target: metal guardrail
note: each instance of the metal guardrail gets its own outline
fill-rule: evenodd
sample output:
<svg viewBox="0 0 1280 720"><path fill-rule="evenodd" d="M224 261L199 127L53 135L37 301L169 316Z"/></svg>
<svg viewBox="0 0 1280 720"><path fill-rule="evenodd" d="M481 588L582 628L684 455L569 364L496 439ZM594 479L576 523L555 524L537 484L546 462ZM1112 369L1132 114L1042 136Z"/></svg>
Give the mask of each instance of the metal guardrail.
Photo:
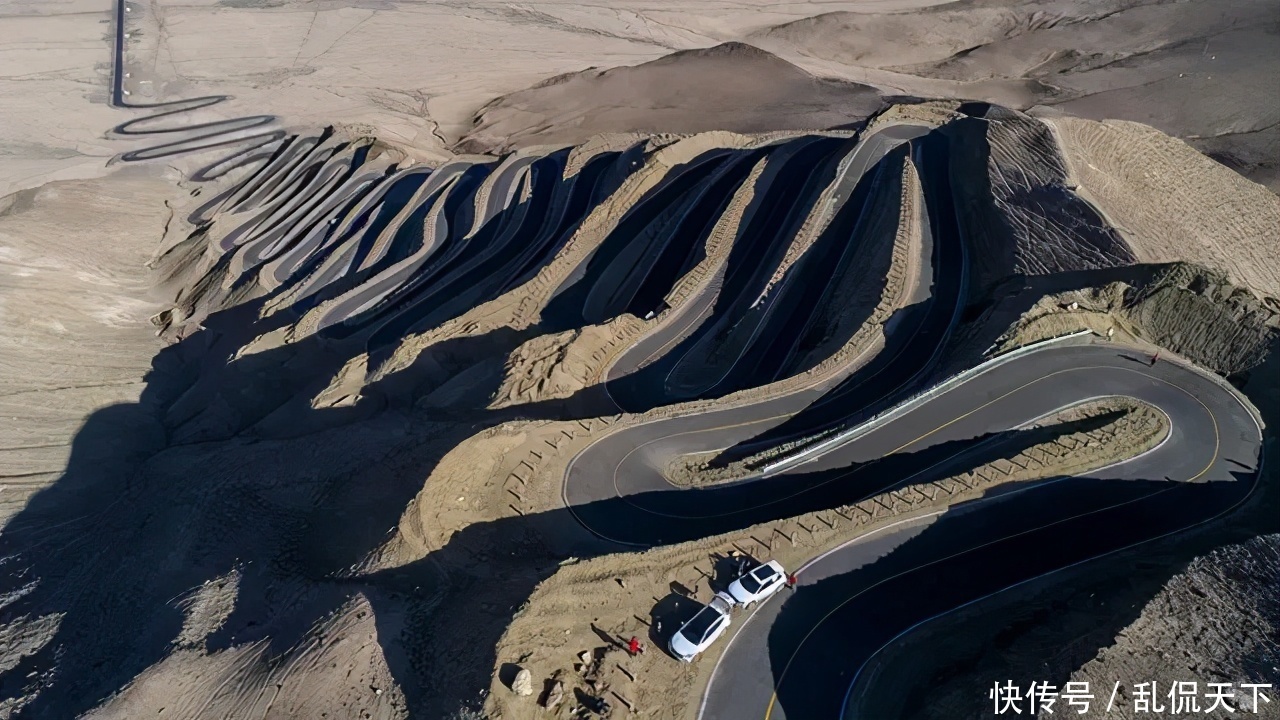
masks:
<svg viewBox="0 0 1280 720"><path fill-rule="evenodd" d="M1034 342L993 357L973 367L954 375L922 392L825 441L808 447L794 454L764 466L760 473L762 478L804 463L830 449L855 439L912 410L937 396L950 390L985 372L1017 358L1039 350L1050 345L1085 335L1093 334L1093 330L1086 329Z"/></svg>

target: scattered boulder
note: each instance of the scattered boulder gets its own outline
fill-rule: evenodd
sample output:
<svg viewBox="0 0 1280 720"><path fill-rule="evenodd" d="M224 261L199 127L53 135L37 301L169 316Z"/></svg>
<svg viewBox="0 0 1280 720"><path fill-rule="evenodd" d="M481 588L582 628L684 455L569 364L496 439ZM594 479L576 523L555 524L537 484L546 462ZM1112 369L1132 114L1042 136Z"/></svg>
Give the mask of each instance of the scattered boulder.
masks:
<svg viewBox="0 0 1280 720"><path fill-rule="evenodd" d="M526 668L521 668L516 675L512 683L511 688L518 696L529 696L533 694L532 677L530 671Z"/></svg>
<svg viewBox="0 0 1280 720"><path fill-rule="evenodd" d="M543 707L549 710L554 710L564 699L564 687L562 682L557 680L550 686L542 703Z"/></svg>

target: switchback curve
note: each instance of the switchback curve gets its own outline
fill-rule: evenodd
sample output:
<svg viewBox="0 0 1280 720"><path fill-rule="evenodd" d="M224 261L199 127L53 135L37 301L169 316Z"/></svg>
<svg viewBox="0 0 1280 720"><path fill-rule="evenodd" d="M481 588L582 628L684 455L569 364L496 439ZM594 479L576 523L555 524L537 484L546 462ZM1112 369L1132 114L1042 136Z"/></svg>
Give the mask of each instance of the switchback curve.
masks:
<svg viewBox="0 0 1280 720"><path fill-rule="evenodd" d="M773 477L700 490L674 490L661 474L667 457L724 446L783 417L797 400L784 398L735 409L661 420L631 427L601 439L575 458L565 476L565 500L581 522L602 537L633 545L650 545L696 538L862 499L904 484L943 477L963 468L964 450L977 440L1092 398L1120 395L1150 404L1171 418L1171 435L1157 450L1078 478L1059 478L958 508L922 525L908 524L864 542L853 542L806 568L794 599L771 603L762 616L743 626L709 686L702 718L838 717L845 691L858 667L893 637L920 622L1018 582L1198 524L1226 513L1250 495L1261 458L1261 431L1245 401L1202 372L1179 362L1162 361L1148 367L1145 357L1112 345L1087 343L1038 350L987 371L802 466ZM946 447L944 458L933 454L918 472L887 477L876 474L880 458L926 451ZM828 646L831 637L858 637L859 642ZM600 507L610 508L610 518L591 514ZM616 496L624 503L591 503Z"/></svg>

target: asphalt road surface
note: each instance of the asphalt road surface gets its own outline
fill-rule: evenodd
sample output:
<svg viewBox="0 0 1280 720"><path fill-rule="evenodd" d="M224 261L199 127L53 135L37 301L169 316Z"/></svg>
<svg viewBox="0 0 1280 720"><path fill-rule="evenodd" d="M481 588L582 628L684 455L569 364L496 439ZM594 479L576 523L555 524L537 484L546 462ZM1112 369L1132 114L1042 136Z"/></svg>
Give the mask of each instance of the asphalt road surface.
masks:
<svg viewBox="0 0 1280 720"><path fill-rule="evenodd" d="M674 455L725 448L783 419L814 396L806 392L735 409L656 421L604 437L574 459L566 475L563 498L581 522L599 536L630 545L654 545L696 538L855 501L898 486L944 477L973 466L972 447L985 438L1017 437L1011 430L1066 406L1108 396L1129 396L1160 409L1172 420L1170 436L1145 455L1079 477L1050 480L984 498L923 521L878 531L827 555L802 571L798 590L778 597L740 625L707 690L702 718L837 718L857 671L887 643L922 622L1017 583L1212 519L1237 506L1252 491L1261 452L1261 432L1248 407L1231 391L1196 369L1166 360L1149 367L1146 357L1116 346L1089 343L1047 347L996 366L864 434L780 475L697 490L675 490L660 471Z"/></svg>
<svg viewBox="0 0 1280 720"><path fill-rule="evenodd" d="M115 31L113 41L112 85L110 103L114 108L152 110L153 114L121 123L111 130L117 136L145 136L164 135L177 136L175 140L123 153L118 158L125 162L155 159L225 147L238 149L197 173L196 180L213 179L235 167L260 158L256 151L283 139L287 133L279 129L260 131L255 130L273 124L277 118L271 115L258 115L200 123L165 125L158 121L163 118L205 108L230 99L228 95L214 95L157 103L135 103L128 100L130 93L125 84L126 15L127 0L117 0L115 8Z"/></svg>
<svg viewBox="0 0 1280 720"><path fill-rule="evenodd" d="M726 288L724 278L706 284L696 295L685 300L666 322L638 341L609 368L606 375L610 393L618 405L631 411L641 411L659 403L659 398L668 403L673 399L671 389L672 376L681 364L699 364L698 358L688 358L699 338L710 332L715 321L715 308L738 299ZM841 205L853 199L853 190L862 178L893 150L904 144L927 134L931 128L910 124L889 125L862 139L851 154L840 175L834 180L833 205L829 212L834 215ZM750 348L744 346L738 360L726 364L717 386L737 370L736 366ZM768 313L762 311L784 294L776 290L766 300L766 305L754 318L755 323L763 322ZM930 265L926 262L921 269L923 286L929 286ZM708 394L712 388L703 388L698 392L677 393L681 398ZM815 397L806 394L801 397L797 410L813 402Z"/></svg>

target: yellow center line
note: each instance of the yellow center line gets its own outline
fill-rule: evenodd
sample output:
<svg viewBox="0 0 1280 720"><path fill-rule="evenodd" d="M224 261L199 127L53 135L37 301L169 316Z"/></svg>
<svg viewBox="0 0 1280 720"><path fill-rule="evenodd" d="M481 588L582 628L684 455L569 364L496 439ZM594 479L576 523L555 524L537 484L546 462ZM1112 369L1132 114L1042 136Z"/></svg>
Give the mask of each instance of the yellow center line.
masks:
<svg viewBox="0 0 1280 720"><path fill-rule="evenodd" d="M1073 370L1106 368L1133 372L1165 384L1178 390L1194 400L1204 409L1210 420L1213 431L1213 451L1209 461L1201 470L1184 482L1193 482L1204 476L1218 460L1220 449L1220 434L1216 417L1204 402L1185 389L1168 381L1134 369L1111 366L1091 366L1086 368L1071 368L1054 372L1031 381L969 411L900 446L887 454L892 455L929 436L961 420L1042 380ZM796 647L779 675L764 714L764 720L770 720L777 702L778 691L790 668L804 646L821 625L837 612L862 594L884 583L924 567L935 564L1004 540L1067 521L1088 514L1138 501L1166 491L1161 491L1112 506L1056 521L1047 525L1017 533L907 570L885 579L848 597L816 622Z"/></svg>
<svg viewBox="0 0 1280 720"><path fill-rule="evenodd" d="M1107 368L1126 370L1130 369L1105 366L1083 366L1063 369L1037 378L1007 392L929 431L889 452L815 484L776 498L726 512L694 516L670 514L635 506L651 515L682 519L708 519L740 514L777 504L848 478L887 457L896 454L911 445L1002 400L1035 384L1061 374ZM661 437L636 446L619 460L613 471L613 483L616 495L625 500L619 485L619 473L622 466L632 454L647 446L676 437L730 429L759 423L787 416L783 416L747 421L729 425L685 431ZM899 420L895 419L869 432L874 432ZM941 393L938 397L964 386L962 385ZM910 410L907 415L918 411L918 407ZM830 453L841 445L825 451ZM953 459L954 455L943 460Z"/></svg>

